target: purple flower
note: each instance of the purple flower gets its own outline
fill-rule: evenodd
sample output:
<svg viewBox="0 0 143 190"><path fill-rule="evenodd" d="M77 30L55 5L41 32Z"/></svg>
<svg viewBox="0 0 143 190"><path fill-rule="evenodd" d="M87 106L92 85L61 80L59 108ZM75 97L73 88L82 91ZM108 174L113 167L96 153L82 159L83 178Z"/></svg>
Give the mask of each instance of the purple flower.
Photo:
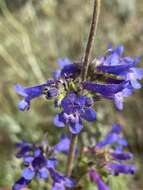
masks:
<svg viewBox="0 0 143 190"><path fill-rule="evenodd" d="M40 146L34 145L36 144L31 144L24 141L21 141L23 142L17 144L17 148L19 149L17 154L17 158L22 158L25 167L22 172L21 177L14 185L13 188L13 190L19 190L24 187L28 185L34 178L39 179L48 179L51 174L53 179L53 175L54 175L58 176L58 172L55 169L56 166L58 162L56 158L55 159L56 154L61 152L66 153L68 153L69 149L70 141L68 137L64 135L62 135L60 140L55 146L49 147L48 144L44 143ZM66 185L65 183L68 182L68 178L64 177L63 177L64 185ZM51 173L51 171L55 171L55 174ZM59 173L59 176L63 175Z"/></svg>
<svg viewBox="0 0 143 190"><path fill-rule="evenodd" d="M98 188L98 190L111 190L109 188L100 177L97 172L93 169L90 169L88 173L91 180L92 181L96 183Z"/></svg>
<svg viewBox="0 0 143 190"><path fill-rule="evenodd" d="M99 141L96 145L96 147L100 149L103 148L108 145L110 146L114 146L115 150L118 151L118 152L114 153L111 151L112 152L112 156L115 153L116 155L117 153L124 154L123 152L119 152L120 151L122 151L122 149L128 145L128 144L125 138L124 139L121 135L122 126L118 124L113 124L112 127L111 132L110 130L106 136L105 136L103 140Z"/></svg>
<svg viewBox="0 0 143 190"><path fill-rule="evenodd" d="M95 73L94 82L88 81L83 82L82 85L83 89L84 89L99 96L100 94L100 98L105 98L113 100L114 103L117 109L122 110L123 106L124 98L129 96L133 94L134 89L138 89L141 88L141 84L139 82L143 77L143 68L139 68L138 69L137 64L140 60L139 56L135 58L125 57L123 56L124 48L123 46L119 46L114 49L112 49L112 47L109 48L106 54L97 59L94 73Z"/></svg>
<svg viewBox="0 0 143 190"><path fill-rule="evenodd" d="M34 153L33 151L33 155L29 154L31 155L24 156L24 162L26 166L27 167L23 170L22 174L22 178L23 177L27 180L31 180L35 177L39 178L40 179L46 179L48 178L49 168L54 167L56 166L57 162L57 160L56 159L51 157L51 158L46 159L41 149L39 148L35 148Z"/></svg>
<svg viewBox="0 0 143 190"><path fill-rule="evenodd" d="M106 146L107 145L112 145L114 143L119 143L117 142L121 139L119 135L121 131L122 128L121 125L117 124L113 124L112 127L111 131L105 136L103 140L102 140L96 144L96 147L101 148Z"/></svg>
<svg viewBox="0 0 143 190"><path fill-rule="evenodd" d="M113 74L119 76L123 77L124 80L129 81L130 85L132 88L133 89L137 89L141 88L141 84L137 81L140 80L143 78L143 69L141 68L137 68L136 66L140 61L140 57L132 58L128 57L124 57L122 56L124 49L124 47L122 46L118 46L118 47L114 49L110 48L107 52L107 54L99 59L99 63L96 68L98 72L99 71L105 73Z"/></svg>
<svg viewBox="0 0 143 190"><path fill-rule="evenodd" d="M117 109L122 110L123 108L124 97L127 97L131 95L133 91L132 87L130 86L128 81L122 81L121 79L121 83L118 79L118 83L114 80L111 81L116 83L112 84L114 83L101 84L93 82L85 82L82 84L83 88L91 92L96 94L100 94L102 99L102 97L113 100L115 105ZM109 83L109 80L108 81Z"/></svg>
<svg viewBox="0 0 143 190"><path fill-rule="evenodd" d="M105 97L108 97L106 98L114 96L115 94L123 90L127 85L127 83L126 82L122 82L118 84L104 84L89 82L83 82L82 87L83 85L83 88L87 90L92 92L99 93Z"/></svg>
<svg viewBox="0 0 143 190"><path fill-rule="evenodd" d="M47 98L49 98L57 96L58 92L57 87L56 89L54 80L48 80L46 84L45 82L44 84L31 87L24 87L19 84L15 85L15 91L20 95L24 97L24 99L19 102L18 107L20 111L29 110L30 106L30 104L31 100L40 96L44 94L45 94Z"/></svg>
<svg viewBox="0 0 143 190"><path fill-rule="evenodd" d="M128 160L133 158L133 155L131 153L127 152L122 152L118 151L120 152L116 151L115 152L111 152L110 155L112 155L113 158L117 160Z"/></svg>
<svg viewBox="0 0 143 190"><path fill-rule="evenodd" d="M43 94L44 86L45 88L46 84L44 84L32 87L27 87L29 88L24 87L19 84L17 84L16 86L15 84L15 89L17 93L25 98L25 99L19 102L18 106L20 110L20 111L27 110L30 108L30 103L31 99L33 99L42 95Z"/></svg>
<svg viewBox="0 0 143 190"><path fill-rule="evenodd" d="M136 170L135 166L132 164L131 164L125 162L133 159L133 155L129 152L123 150L127 146L127 142L121 135L122 126L118 124L114 124L112 127L112 128L103 139L98 142L95 146L96 147L85 147L83 150L84 153L96 154L96 159L95 164L92 165L93 168L90 168L90 172L89 174L91 179L95 182L96 182L99 189L104 189L108 188L99 177L100 173L102 174L103 171L108 174L116 175L123 174L134 174ZM97 173L94 168L98 171L99 175Z"/></svg>
<svg viewBox="0 0 143 190"><path fill-rule="evenodd" d="M61 135L61 139L60 139L59 143L54 146L54 151L57 152L61 152L68 153L69 151L70 143L70 139L65 135Z"/></svg>
<svg viewBox="0 0 143 190"><path fill-rule="evenodd" d="M21 177L20 179L16 181L12 188L12 190L21 190L26 187L27 187L27 186L30 182L31 181L24 179L26 178Z"/></svg>
<svg viewBox="0 0 143 190"><path fill-rule="evenodd" d="M80 72L79 66L77 64L73 64L68 58L63 58L65 59L58 59L57 62L60 67L61 68L53 73L53 77L56 79L63 78L68 78L72 77L73 78L79 74Z"/></svg>
<svg viewBox="0 0 143 190"><path fill-rule="evenodd" d="M112 175L126 174L134 174L136 170L135 166L133 165L126 165L128 164L124 165L126 164L112 163L111 163L107 164L107 166L108 170L112 172L114 174Z"/></svg>
<svg viewBox="0 0 143 190"><path fill-rule="evenodd" d="M79 96L73 92L72 92L68 94L67 95L61 102L61 106L63 110L62 112L57 115L56 116L54 119L54 124L58 127L65 127L66 124L69 125L69 130L70 128L71 133L76 134L80 132L83 127L82 123L82 119L93 122L96 118L96 113L92 107L91 107L93 102L92 99L86 96Z"/></svg>
<svg viewBox="0 0 143 190"><path fill-rule="evenodd" d="M16 146L19 150L16 155L17 158L21 158L27 155L29 155L29 152L32 151L33 147L33 145L25 141L23 141L21 142L16 144Z"/></svg>
<svg viewBox="0 0 143 190"><path fill-rule="evenodd" d="M122 110L123 108L124 97L127 97L131 95L133 91L133 89L129 83L128 81L118 80L117 81L114 79L108 78L108 83L104 84L101 84L93 82L84 82L82 85L84 90L85 89L92 92L92 93L99 94L100 94L101 97L113 100L115 105L117 109Z"/></svg>
<svg viewBox="0 0 143 190"><path fill-rule="evenodd" d="M50 174L53 180L53 185L51 190L64 190L67 188L65 187L70 188L71 188L75 186L75 181L68 177L67 177L53 169L50 169Z"/></svg>

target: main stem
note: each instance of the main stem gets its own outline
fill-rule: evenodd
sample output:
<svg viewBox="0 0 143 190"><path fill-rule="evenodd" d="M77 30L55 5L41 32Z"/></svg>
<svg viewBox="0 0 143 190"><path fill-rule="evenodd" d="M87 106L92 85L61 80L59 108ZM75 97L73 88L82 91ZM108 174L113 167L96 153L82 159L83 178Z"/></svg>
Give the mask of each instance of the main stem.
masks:
<svg viewBox="0 0 143 190"><path fill-rule="evenodd" d="M67 173L66 171L67 176L69 176L70 177L72 173L73 164L75 157L76 147L78 139L78 135L72 134L71 140L69 153L68 157L67 166Z"/></svg>
<svg viewBox="0 0 143 190"><path fill-rule="evenodd" d="M90 62L90 58L93 45L94 39L96 32L99 19L100 11L101 4L101 0L94 0L94 4L93 13L92 20L90 28L90 30L88 38L87 45L86 47L84 56L83 61L83 66L81 74L81 77L82 81L85 81L87 76L89 64Z"/></svg>
<svg viewBox="0 0 143 190"><path fill-rule="evenodd" d="M90 57L93 45L94 40L94 36L96 32L99 18L100 10L101 0L94 0L94 4L92 20L90 28L90 30L88 38L87 45L85 50L85 54L84 56L82 69L81 74L81 80L84 81L85 81L87 76L89 64L90 62ZM75 155L76 147L78 139L78 135L76 135L72 134L71 140L69 153L68 157L67 166L67 170L66 175L70 177L72 173L74 158L75 160Z"/></svg>

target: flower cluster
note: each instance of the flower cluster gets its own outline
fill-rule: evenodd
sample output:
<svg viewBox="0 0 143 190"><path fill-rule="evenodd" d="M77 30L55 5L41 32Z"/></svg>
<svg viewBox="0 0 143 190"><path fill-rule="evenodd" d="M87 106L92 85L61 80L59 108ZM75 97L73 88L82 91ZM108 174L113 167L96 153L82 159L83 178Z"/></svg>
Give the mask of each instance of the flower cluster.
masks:
<svg viewBox="0 0 143 190"><path fill-rule="evenodd" d="M79 87L79 83L77 87L75 81L77 76L79 76L80 70L78 65L74 64L73 64L67 59L59 59L58 62L59 66L60 64L61 69L54 72L53 75L53 79L48 80L46 83L39 85L31 87L27 87L27 88L20 85L19 84L15 85L15 89L18 94L24 97L24 99L19 102L18 106L20 111L29 110L30 108L30 104L31 100L40 96L45 95L47 99L52 98L56 99L55 100L55 107L60 107L61 111L61 113L57 114L55 118L54 117L54 122L55 126L59 127L63 127L66 125L68 125L71 133L76 134L80 132L83 127L82 120L83 119L89 121L94 121L96 118L96 113L92 107L94 103L93 98L89 96L85 95L80 95L76 89Z"/></svg>
<svg viewBox="0 0 143 190"><path fill-rule="evenodd" d="M123 150L128 146L126 145L128 145L126 140L121 136L121 131L122 127L118 124L114 124L112 127L111 131L105 136L103 140L99 141L95 146L91 147L87 147L83 148L83 152L86 154L91 154L94 159L91 167L89 170L89 175L92 181L94 181L97 185L99 190L106 190L110 188L104 183L100 176L103 172L104 170L105 175L109 175L109 174L117 176L120 174L134 174L136 169L134 165L128 164L127 160L128 161L133 159L133 155L129 152Z"/></svg>
<svg viewBox="0 0 143 190"><path fill-rule="evenodd" d="M143 77L143 69L136 66L140 60L140 57L132 58L123 56L124 46L119 46L114 49L110 47L106 53L106 54L92 61L89 67L87 79L86 81L81 81L81 74L82 68L81 63L73 63L68 59L60 59L57 61L60 68L54 72L52 78L48 80L43 84L30 87L24 87L19 84L15 85L15 89L18 94L25 98L19 102L18 107L20 111L29 110L32 100L43 95L48 99L54 99L54 105L58 111L53 121L56 126L61 128L68 127L70 132L75 135L80 133L84 125L84 121L93 122L96 120L96 113L94 109L97 100L103 99L105 98L113 101L117 109L122 110L123 106L124 97L127 97L131 95L135 89L141 88L141 84L139 82ZM57 161L56 154L61 152L68 153L70 144L70 140L66 137L62 137L59 143L52 147L50 147L44 144L38 146L24 142L18 145L19 149L17 156L18 158L22 158L25 167L19 180L13 185L13 190L19 190L26 186L31 182L33 178L40 179L48 179L50 175L53 182L52 186L52 190L62 190L73 187L76 183L74 181L56 170ZM134 174L135 170L135 166L127 162L133 158L131 153L124 151L127 146L127 142L121 135L121 126L116 124L112 126L112 130L106 135L104 139L100 141L93 147L84 147L83 151L85 158L88 152L93 157L92 162L88 162L90 165L88 172L90 179L96 183L99 190L109 190L109 188L101 178L109 175L130 174Z"/></svg>
<svg viewBox="0 0 143 190"><path fill-rule="evenodd" d="M95 82L87 81L83 83L83 88L91 92L95 93L99 93L101 97L113 100L117 109L121 110L123 109L123 105L124 97L126 97L130 96L135 89L137 89L141 88L141 84L137 81L142 79L143 77L143 68L138 68L137 65L140 61L140 57L133 58L129 57L123 57L124 48L123 46L119 46L114 49L110 48L109 48L106 54L93 61L91 68L95 67L94 68L94 78Z"/></svg>
<svg viewBox="0 0 143 190"><path fill-rule="evenodd" d="M75 182L71 179L65 176L61 173L59 172L55 169L57 164L58 164L58 160L55 158L56 154L61 152L68 153L70 141L68 137L64 136L63 135L59 143L52 147L51 147L45 142L44 142L40 145L31 144L27 142L24 141L16 145L19 150L15 157L20 158L21 158L25 167L22 172L21 177L19 180L17 180L13 187L13 190L20 190L28 185L34 178L38 179L42 179L46 180L51 176L53 183L51 190L65 189L65 187L70 187L74 186Z"/></svg>
<svg viewBox="0 0 143 190"><path fill-rule="evenodd" d="M56 126L61 127L68 125L71 132L75 134L79 133L83 127L82 119L89 121L94 121L96 118L96 114L93 108L94 104L96 100L101 98L106 98L114 101L117 109L122 110L123 106L124 97L130 96L135 89L141 88L141 84L137 81L143 79L143 69L136 66L141 59L137 57L138 58L123 57L122 55L124 50L123 46L119 46L114 49L109 48L106 54L102 56L97 59L91 64L91 68L93 68L93 64L95 69L89 69L89 79L95 78L93 80L89 80L82 82L78 79L81 72L81 68L79 64L72 63L69 59L60 59L57 61L61 69L55 71L53 74L53 79L48 80L46 83L32 87L25 88L18 84L15 87L16 92L22 96L24 96L24 100L20 101L18 106L21 111L27 110L30 108L30 104L31 100L40 96L45 95L47 99L54 98L55 100L55 106L62 108L61 112L55 117L54 122Z"/></svg>

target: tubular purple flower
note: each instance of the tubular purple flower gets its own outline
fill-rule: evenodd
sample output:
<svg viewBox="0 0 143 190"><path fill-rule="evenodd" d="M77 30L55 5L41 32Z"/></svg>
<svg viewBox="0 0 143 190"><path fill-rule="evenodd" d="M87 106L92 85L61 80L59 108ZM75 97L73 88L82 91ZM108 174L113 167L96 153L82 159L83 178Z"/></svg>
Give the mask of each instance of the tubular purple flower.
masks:
<svg viewBox="0 0 143 190"><path fill-rule="evenodd" d="M30 106L30 104L31 100L40 96L44 94L46 94L47 99L48 98L55 97L58 95L58 89L55 87L52 86L55 85L55 81L53 80L48 80L46 83L39 85L31 87L24 87L19 84L15 85L15 91L20 95L24 97L24 99L19 102L18 107L20 111L29 110ZM48 91L47 89L48 87Z"/></svg>
<svg viewBox="0 0 143 190"><path fill-rule="evenodd" d="M46 86L46 84L44 84L32 87L27 87L29 88L24 87L19 84L17 84L16 86L15 84L15 89L17 93L25 98L25 99L19 102L18 106L20 111L28 110L30 107L30 102L31 100L40 96L43 94L43 91Z"/></svg>
<svg viewBox="0 0 143 190"><path fill-rule="evenodd" d="M127 71L135 65L135 63L131 62L133 63L130 63L126 62L128 63L124 62L126 63L122 65L112 65L114 66L108 65L110 66L106 65L100 65L95 68L99 71L101 71L107 73L119 75L126 72Z"/></svg>
<svg viewBox="0 0 143 190"><path fill-rule="evenodd" d="M85 89L92 92L97 93L99 93L106 97L108 97L112 96L117 93L124 89L126 87L127 83L125 82L123 82L119 84L102 84L90 82L84 82L82 83L83 89Z"/></svg>
<svg viewBox="0 0 143 190"><path fill-rule="evenodd" d="M107 169L115 175L124 174L134 174L136 170L135 166L133 165L118 164L114 163L110 163L107 165Z"/></svg>
<svg viewBox="0 0 143 190"><path fill-rule="evenodd" d="M111 152L110 154L114 159L119 160L128 160L133 158L133 155L131 153L127 152L120 152L116 151L118 152Z"/></svg>
<svg viewBox="0 0 143 190"><path fill-rule="evenodd" d="M100 177L94 169L90 169L88 173L91 180L92 181L96 183L97 184L98 190L111 190L109 188Z"/></svg>
<svg viewBox="0 0 143 190"><path fill-rule="evenodd" d="M118 124L113 124L112 129L105 137L105 138L96 144L96 148L97 147L101 148L107 145L110 145L114 143L117 143L120 137L119 136L119 135L121 131L121 126Z"/></svg>
<svg viewBox="0 0 143 190"><path fill-rule="evenodd" d="M29 99L32 99L37 97L41 95L42 95L43 90L46 85L46 84L39 85L31 87L24 87L19 84L17 84L16 86L15 84L15 89L18 94L25 97L29 97Z"/></svg>

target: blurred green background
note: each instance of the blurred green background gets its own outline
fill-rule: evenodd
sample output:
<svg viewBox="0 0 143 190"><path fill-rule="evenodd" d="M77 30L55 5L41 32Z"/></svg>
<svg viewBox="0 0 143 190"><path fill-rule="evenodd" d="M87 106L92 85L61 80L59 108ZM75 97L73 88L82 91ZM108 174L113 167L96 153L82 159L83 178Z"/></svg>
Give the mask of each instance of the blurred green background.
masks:
<svg viewBox="0 0 143 190"><path fill-rule="evenodd" d="M72 60L79 60L83 54L89 29L89 25L92 12L92 0L74 0L70 1L66 0L0 0L0 187L10 187L14 180L18 177L20 170L18 161L14 157L14 144L21 139L25 139L35 143L42 138L44 133L48 131L48 138L51 143L57 142L55 137L59 137L61 130L55 129L52 123L52 117L56 111L50 107L51 103L42 98L32 102L32 109L27 112L18 112L17 105L19 98L14 91L13 86L18 83L28 86L43 82L49 78L50 74L56 67L56 59L60 57L68 57ZM120 44L124 44L126 49L126 54L132 56L143 55L143 0L103 0L98 31L94 47L93 56L94 57L103 53L110 42L114 45ZM97 126L103 129L110 127L113 122L117 121L121 123L125 126L124 131L124 135L128 138L130 151L134 152L136 157L135 161L138 167L138 172L134 177L130 177L126 180L121 177L120 182L111 185L113 190L129 190L127 189L139 190L143 189L143 132L143 89L137 92L125 102L125 107L122 113L116 111L110 102L100 102L96 107L98 117L97 120ZM95 133L94 127L83 133L81 138L88 142L88 137L93 137ZM95 189L95 186L90 186L89 189ZM40 184L42 189L44 189L43 184ZM38 189L33 185L33 189Z"/></svg>

